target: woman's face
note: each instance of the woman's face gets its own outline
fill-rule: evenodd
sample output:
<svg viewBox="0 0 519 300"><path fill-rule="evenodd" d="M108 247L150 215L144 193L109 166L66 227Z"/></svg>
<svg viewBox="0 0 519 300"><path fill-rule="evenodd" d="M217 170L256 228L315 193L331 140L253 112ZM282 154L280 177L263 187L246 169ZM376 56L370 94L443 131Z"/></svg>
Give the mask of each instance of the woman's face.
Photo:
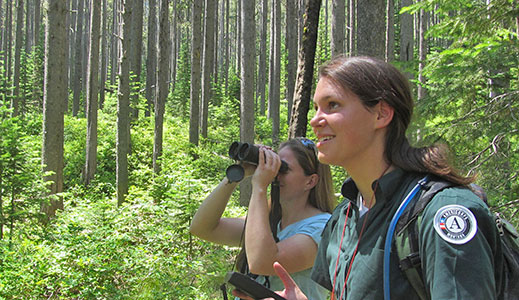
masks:
<svg viewBox="0 0 519 300"><path fill-rule="evenodd" d="M314 132L318 139L317 147L319 151L318 158L322 163L341 166L347 169L353 163L362 163L362 161L369 158L371 148L376 147L375 136L377 114L373 111L366 109L357 95L351 92L347 92L337 87L330 79L323 77L318 82L314 96L314 106L316 113L310 122Z"/></svg>
<svg viewBox="0 0 519 300"><path fill-rule="evenodd" d="M292 150L288 147L284 147L279 150L279 154L280 158L288 164L288 171L284 173L278 175L280 186L280 198L285 200L291 198L295 198L302 197L306 191L310 191L306 184L310 179L310 176L306 176L303 169L297 160Z"/></svg>

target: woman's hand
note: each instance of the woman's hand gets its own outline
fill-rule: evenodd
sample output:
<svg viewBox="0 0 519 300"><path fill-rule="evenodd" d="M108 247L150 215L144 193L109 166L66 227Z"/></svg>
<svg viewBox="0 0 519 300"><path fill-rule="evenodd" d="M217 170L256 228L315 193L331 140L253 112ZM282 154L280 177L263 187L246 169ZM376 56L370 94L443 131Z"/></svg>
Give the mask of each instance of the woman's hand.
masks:
<svg viewBox="0 0 519 300"><path fill-rule="evenodd" d="M252 179L252 184L257 186L261 188L266 188L274 180L278 173L279 169L281 165L281 160L278 155L272 150L264 146L260 146L259 150L258 165L255 170Z"/></svg>
<svg viewBox="0 0 519 300"><path fill-rule="evenodd" d="M276 293L281 296L288 300L309 300L302 292L286 270L284 269L282 265L277 262L276 261L273 265L274 270L285 286L285 290L281 291L277 291ZM232 293L233 295L242 299L253 300L254 299L238 290L233 290ZM273 298L267 298L269 300Z"/></svg>

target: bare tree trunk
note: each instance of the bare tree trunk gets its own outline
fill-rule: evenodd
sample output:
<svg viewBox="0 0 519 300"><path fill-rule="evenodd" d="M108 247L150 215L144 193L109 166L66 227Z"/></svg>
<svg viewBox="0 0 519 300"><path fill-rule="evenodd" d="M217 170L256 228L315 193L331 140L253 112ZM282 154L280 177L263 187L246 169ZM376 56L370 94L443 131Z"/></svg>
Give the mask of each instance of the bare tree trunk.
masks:
<svg viewBox="0 0 519 300"><path fill-rule="evenodd" d="M4 50L5 48L4 58L5 78L6 78L4 90L5 90L5 95L8 95L7 88L12 80L11 75L11 71L12 67L11 63L12 55L12 5L13 5L11 1L6 1L6 11L5 26L5 31Z"/></svg>
<svg viewBox="0 0 519 300"><path fill-rule="evenodd" d="M209 102L211 98L211 81L214 59L214 40L215 0L205 0L205 32L204 39L203 62L202 93L202 100L200 121L201 135L205 138L207 137L208 117L208 112Z"/></svg>
<svg viewBox="0 0 519 300"><path fill-rule="evenodd" d="M302 45L302 39L304 27L304 15L306 4L306 0L298 0L298 51L301 49Z"/></svg>
<svg viewBox="0 0 519 300"><path fill-rule="evenodd" d="M192 33L191 66L191 74L190 105L190 118L189 141L194 145L198 145L199 141L199 127L200 111L199 102L200 88L201 60L200 62L201 54L201 38L202 33L201 24L202 0L193 0L192 13Z"/></svg>
<svg viewBox="0 0 519 300"><path fill-rule="evenodd" d="M386 15L385 11L386 7L384 0L358 0L358 5L357 24L358 28L357 43L357 53L360 55L374 56L380 58L385 58L385 34L386 28L385 21Z"/></svg>
<svg viewBox="0 0 519 300"><path fill-rule="evenodd" d="M311 98L314 66L317 37L321 0L308 0L305 12L305 16L304 28L307 28L304 33L302 46L299 52L298 65L298 71L297 75L293 109L289 129L289 138L306 136L308 118L308 114Z"/></svg>
<svg viewBox="0 0 519 300"><path fill-rule="evenodd" d="M99 108L102 109L104 104L105 96L105 87L107 75L107 59L106 55L107 45L107 23L108 19L107 10L107 0L102 0L102 16L101 20L102 24L101 31L101 61L100 78L99 101Z"/></svg>
<svg viewBox="0 0 519 300"><path fill-rule="evenodd" d="M13 93L11 100L12 116L18 116L20 113L21 98L20 95L20 75L21 53L23 41L23 21L24 5L23 0L18 0L16 24L15 46L14 69L14 77L13 84L14 88Z"/></svg>
<svg viewBox="0 0 519 300"><path fill-rule="evenodd" d="M49 194L54 195L63 192L64 142L64 114L63 105L68 95L67 83L68 83L67 73L68 45L67 22L68 8L67 1L59 0L48 0L46 32L45 39L45 63L43 129L42 163L44 171L52 171L52 174L45 177L44 180L51 183L49 186ZM48 218L54 217L57 209L63 209L63 199L59 196L51 199L49 203L42 204L41 211L45 213Z"/></svg>
<svg viewBox="0 0 519 300"><path fill-rule="evenodd" d="M77 116L79 109L81 91L82 83L81 85L82 77L82 61L83 63L82 54L82 36L83 24L84 2L87 0L78 0L78 4L76 20L75 35L75 50L74 59L75 63L73 79L72 81L73 85L72 89L73 91L72 116Z"/></svg>
<svg viewBox="0 0 519 300"><path fill-rule="evenodd" d="M131 104L132 119L137 120L139 112L138 105L141 86L142 55L143 27L143 0L133 0L132 25L131 51L130 72L133 75L131 79L132 81L131 85L133 89L131 96Z"/></svg>
<svg viewBox="0 0 519 300"><path fill-rule="evenodd" d="M280 86L281 64L281 0L275 0L275 8L273 7L275 14L274 20L275 26L275 36L273 48L274 48L273 65L273 98L271 102L271 107L272 111L271 115L272 119L272 138L273 146L277 147L279 145L280 141L279 135L280 131Z"/></svg>
<svg viewBox="0 0 519 300"><path fill-rule="evenodd" d="M344 53L345 49L345 36L346 38L345 29L345 0L332 0L332 17L331 40L331 53L332 57L336 56L340 54Z"/></svg>
<svg viewBox="0 0 519 300"><path fill-rule="evenodd" d="M262 4L262 17L260 39L260 49L259 58L258 73L257 88L256 99L259 99L260 105L260 115L265 115L265 105L266 101L265 88L266 82L267 66L266 62L267 58L267 35L268 13L268 4L269 0L261 0Z"/></svg>
<svg viewBox="0 0 519 300"><path fill-rule="evenodd" d="M425 37L426 29L427 31L428 14L425 10L420 10L419 21L419 60L418 81L417 96L417 100L421 100L426 97L425 78L423 75L423 69L425 65L426 56L427 52L427 42Z"/></svg>
<svg viewBox="0 0 519 300"><path fill-rule="evenodd" d="M241 21L241 8L242 2L241 0L237 0L236 3L236 36L235 43L236 55L235 66L236 74L241 74L241 69L240 71L241 65L241 52L240 47L241 47L240 43L242 34Z"/></svg>
<svg viewBox="0 0 519 300"><path fill-rule="evenodd" d="M255 13L255 0L239 0L241 3L241 41L238 43L241 45L240 52L240 68L241 72L240 75L241 79L240 90L240 141L245 142L254 143L254 131L254 74L255 52L255 28L256 28L254 15ZM244 181L240 186L240 204L247 205L249 201L252 189L250 181Z"/></svg>
<svg viewBox="0 0 519 300"><path fill-rule="evenodd" d="M41 16L41 0L34 0L34 45L39 45L40 32Z"/></svg>
<svg viewBox="0 0 519 300"><path fill-rule="evenodd" d="M400 15L400 62L409 62L413 60L414 56L414 27L413 16L407 12ZM402 7L406 7L413 4L413 0L402 0Z"/></svg>
<svg viewBox="0 0 519 300"><path fill-rule="evenodd" d="M213 74L212 78L215 85L218 83L218 55L219 51L218 50L221 46L221 44L219 44L219 32L220 28L219 27L218 0L215 1L214 20L214 31L213 35L214 37L213 42L214 40L213 55L212 74Z"/></svg>
<svg viewBox="0 0 519 300"><path fill-rule="evenodd" d="M169 23L169 0L161 0L159 19L159 52L158 75L158 93L155 108L155 128L153 156L153 169L155 174L159 174L161 170L160 160L162 155L163 131L163 123L165 107L165 103L168 93L168 89L169 69L170 63L169 59L171 54Z"/></svg>
<svg viewBox="0 0 519 300"><path fill-rule="evenodd" d="M120 36L119 29L119 12L120 0L113 0L112 5L112 18L111 39L110 62L111 67L110 78L110 84L114 85L116 81L116 76L114 76L118 73L119 63L118 65L119 53ZM152 7L150 3L150 9ZM156 0L149 0L154 1Z"/></svg>
<svg viewBox="0 0 519 300"><path fill-rule="evenodd" d="M349 0L349 18L348 25L349 23L348 30L349 34L348 35L349 37L348 42L349 46L348 50L350 54L350 56L353 56L357 54L357 49L356 44L358 27L356 23L357 17L357 4L356 0Z"/></svg>
<svg viewBox="0 0 519 300"><path fill-rule="evenodd" d="M297 44L297 9L296 0L287 0L286 5L286 41L287 57L286 70L287 74L286 87L286 97L288 105L288 116L287 121L290 121L291 114L291 110L293 103L293 97L294 93L295 83L297 68L297 51L298 53Z"/></svg>
<svg viewBox="0 0 519 300"><path fill-rule="evenodd" d="M97 131L98 117L99 63L100 30L101 14L101 5L100 1L92 1L91 8L90 34L91 38L89 45L89 59L87 67L88 71L87 84L87 111L86 109L87 123L86 152L86 160L84 174L84 184L88 186L95 176L97 160Z"/></svg>
<svg viewBox="0 0 519 300"><path fill-rule="evenodd" d="M3 2L4 1L0 0L0 53L2 53L0 56L1 57L3 56L4 46L4 41L5 27L3 26L6 24L1 21L4 20L4 16L3 11L4 13L3 6ZM0 233L1 235L1 230Z"/></svg>
<svg viewBox="0 0 519 300"><path fill-rule="evenodd" d="M130 123L129 115L130 111L130 74L129 47L131 46L129 37L131 30L132 11L128 9L130 0L122 0L122 9L123 12L121 38L122 36L122 54L120 58L119 83L117 114L117 137L116 152L117 158L116 173L117 199L118 207L122 205L128 192L128 158L130 138L128 135Z"/></svg>
<svg viewBox="0 0 519 300"><path fill-rule="evenodd" d="M32 0L27 0L26 3L25 25L25 54L28 55L30 54L32 50L34 34L33 31L34 30L33 25L33 18L32 16L33 12L33 8L31 4Z"/></svg>
<svg viewBox="0 0 519 300"><path fill-rule="evenodd" d="M240 114L240 139L244 142L254 142L254 78L255 48L255 23L254 16L255 0L240 0L242 3L241 23L242 41L240 42L241 46L241 68L240 101L241 105Z"/></svg>
<svg viewBox="0 0 519 300"><path fill-rule="evenodd" d="M156 91L156 85L157 81L156 77L157 65L157 9L156 11L157 4L156 0L149 0L148 32L147 47L147 56L146 63L147 67L146 69L147 73L146 78L146 89L147 109L145 113L146 117L150 116L150 112L152 111L153 105L155 103Z"/></svg>
<svg viewBox="0 0 519 300"><path fill-rule="evenodd" d="M272 102L274 98L275 85L274 76L274 63L275 55L274 57L275 39L275 0L271 0L272 5L271 12L270 34L269 53L269 69L268 67L269 72L268 81L268 94L267 115L269 119L271 119L273 110L272 106Z"/></svg>
<svg viewBox="0 0 519 300"><path fill-rule="evenodd" d="M171 53L171 59L170 74L171 90L175 90L176 83L176 79L178 48L176 36L178 35L177 30L177 20L178 16L177 7L177 0L173 0L173 13L171 25L170 36L171 44L172 48Z"/></svg>
<svg viewBox="0 0 519 300"><path fill-rule="evenodd" d="M224 48L225 50L224 71L225 91L228 91L228 82L229 68L230 46L230 30L229 32L230 17L229 13L230 11L229 4L229 0L225 0L226 2L226 12L225 33L225 44Z"/></svg>
<svg viewBox="0 0 519 300"><path fill-rule="evenodd" d="M394 51L395 45L395 41L394 18L394 1L392 0L385 0L387 1L386 18L387 21L386 26L386 56L385 55L386 61L390 62L394 60L395 58L395 49Z"/></svg>

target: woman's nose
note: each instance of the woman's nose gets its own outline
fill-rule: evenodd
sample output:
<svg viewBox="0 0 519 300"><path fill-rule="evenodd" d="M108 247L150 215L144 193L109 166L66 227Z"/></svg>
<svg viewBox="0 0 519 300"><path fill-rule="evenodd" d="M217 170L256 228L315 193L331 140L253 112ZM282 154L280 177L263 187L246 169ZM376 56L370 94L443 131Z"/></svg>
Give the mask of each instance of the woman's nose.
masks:
<svg viewBox="0 0 519 300"><path fill-rule="evenodd" d="M322 126L324 120L322 115L319 110L317 110L315 115L310 121L311 128L312 127L317 127Z"/></svg>

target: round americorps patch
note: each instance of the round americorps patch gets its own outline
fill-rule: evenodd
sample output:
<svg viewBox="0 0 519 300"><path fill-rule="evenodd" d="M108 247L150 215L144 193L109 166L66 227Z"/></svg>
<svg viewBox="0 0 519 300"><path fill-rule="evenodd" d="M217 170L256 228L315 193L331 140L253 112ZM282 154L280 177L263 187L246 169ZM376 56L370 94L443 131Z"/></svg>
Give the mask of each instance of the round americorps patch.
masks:
<svg viewBox="0 0 519 300"><path fill-rule="evenodd" d="M434 219L434 227L437 233L447 242L455 244L464 244L471 240L475 235L477 231L477 220L471 211L465 207L460 205L448 205L439 209L436 213Z"/></svg>

